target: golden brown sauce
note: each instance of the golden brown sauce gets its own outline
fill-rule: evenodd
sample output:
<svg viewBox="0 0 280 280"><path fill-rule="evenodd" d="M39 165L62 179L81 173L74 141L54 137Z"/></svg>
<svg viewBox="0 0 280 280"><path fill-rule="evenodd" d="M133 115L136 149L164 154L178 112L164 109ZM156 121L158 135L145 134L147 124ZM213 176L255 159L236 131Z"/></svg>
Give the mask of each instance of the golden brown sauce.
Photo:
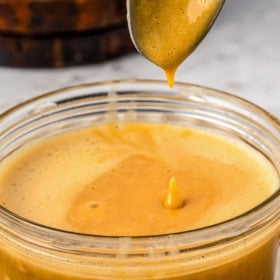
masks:
<svg viewBox="0 0 280 280"><path fill-rule="evenodd" d="M223 221L238 215L252 208L270 196L278 187L278 177L272 165L259 153L246 145L231 139L205 132L167 125L145 124L130 123L132 124L106 125L68 133L39 142L17 152L0 164L0 200L2 205L22 216L46 225L79 232L115 235L140 235L166 233L196 228ZM66 260L62 264L60 254L57 261L45 254L34 253L31 248L21 250L0 234L0 278L4 280L82 280L125 279L208 280L256 280L261 276L261 280L273 280L274 262L277 251L277 223L268 231L259 232L256 240L251 236L234 245L232 251L222 249L218 255L210 256L205 255L203 260L189 261L182 256L176 261L178 267L160 261L146 270L147 266L137 268L129 266L129 259L114 266L109 258L103 259L107 275L95 262L95 258ZM166 209L163 204L168 187L171 198L171 209ZM154 257L147 256L146 261L153 261Z"/></svg>
<svg viewBox="0 0 280 280"><path fill-rule="evenodd" d="M173 88L175 73L180 64L189 56L198 45L206 34L211 26L222 4L222 0L131 0L129 7L130 30L135 44L138 49L145 57L165 71L169 86Z"/></svg>
<svg viewBox="0 0 280 280"><path fill-rule="evenodd" d="M278 178L272 165L260 154L244 144L212 134L169 125L157 124L132 124L106 125L69 133L37 143L17 153L9 159L0 164L0 203L15 213L26 218L48 226L77 232L104 235L151 235L178 232L212 225L239 215L253 208L274 193L278 186ZM175 207L170 211L165 208L163 204L171 177L176 178L180 195L185 201L184 207ZM182 203L171 181L171 186L177 197L174 202Z"/></svg>

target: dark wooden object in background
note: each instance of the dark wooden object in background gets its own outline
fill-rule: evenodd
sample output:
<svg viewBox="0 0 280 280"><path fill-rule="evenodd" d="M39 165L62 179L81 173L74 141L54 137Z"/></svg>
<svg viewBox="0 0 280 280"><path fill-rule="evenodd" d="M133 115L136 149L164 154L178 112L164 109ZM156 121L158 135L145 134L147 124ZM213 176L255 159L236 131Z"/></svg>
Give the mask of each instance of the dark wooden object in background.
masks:
<svg viewBox="0 0 280 280"><path fill-rule="evenodd" d="M133 47L130 39L126 21L126 13L125 0L10 0L0 0L0 64L4 65L34 67L57 67L102 61L132 51Z"/></svg>

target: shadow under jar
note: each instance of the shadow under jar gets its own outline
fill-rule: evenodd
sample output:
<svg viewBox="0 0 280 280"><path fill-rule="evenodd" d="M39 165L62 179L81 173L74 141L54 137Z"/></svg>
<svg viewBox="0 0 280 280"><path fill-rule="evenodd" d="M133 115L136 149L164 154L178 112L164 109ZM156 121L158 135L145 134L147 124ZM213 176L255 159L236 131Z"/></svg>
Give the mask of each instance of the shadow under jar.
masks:
<svg viewBox="0 0 280 280"><path fill-rule="evenodd" d="M72 233L50 228L34 223L16 215L3 207L0 207L0 278L4 280L31 280L96 279L132 279L231 280L273 280L274 276L280 228L280 196L278 191L268 199L251 211L224 223L197 230L158 236L136 237L107 237ZM280 169L280 129L278 121L262 109L240 98L211 89L187 84L178 84L175 89L168 89L163 81L110 81L108 82L84 85L60 90L29 101L10 110L2 115L0 121L0 160L2 161L32 141L37 141L58 134L112 121L128 122L165 123L208 130L233 137L245 142L262 153L274 166L278 174Z"/></svg>

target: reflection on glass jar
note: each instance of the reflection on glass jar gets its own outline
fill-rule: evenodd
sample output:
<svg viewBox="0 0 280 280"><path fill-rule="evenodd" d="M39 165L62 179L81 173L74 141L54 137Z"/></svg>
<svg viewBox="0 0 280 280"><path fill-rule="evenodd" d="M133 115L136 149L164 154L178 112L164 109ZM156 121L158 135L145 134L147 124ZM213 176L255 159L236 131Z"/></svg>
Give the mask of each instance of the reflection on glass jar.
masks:
<svg viewBox="0 0 280 280"><path fill-rule="evenodd" d="M239 279L254 280L274 280L274 274L280 227L279 223L280 203L279 190L257 207L242 215L229 221L205 228L186 232L142 237L111 237L88 235L68 232L51 228L34 223L16 215L3 206L0 209L0 277L4 279L18 280L25 279L34 280L59 279L146 279L233 280ZM0 139L1 161L10 157L19 149L33 142L66 132L114 121L123 122L165 123L201 129L229 136L240 140L263 154L273 165L278 175L280 166L280 152L279 147L280 131L278 121L261 109L237 97L214 90L193 85L179 84L171 91L164 82L150 81L116 81L79 86L54 92L22 104L3 114L0 120Z"/></svg>

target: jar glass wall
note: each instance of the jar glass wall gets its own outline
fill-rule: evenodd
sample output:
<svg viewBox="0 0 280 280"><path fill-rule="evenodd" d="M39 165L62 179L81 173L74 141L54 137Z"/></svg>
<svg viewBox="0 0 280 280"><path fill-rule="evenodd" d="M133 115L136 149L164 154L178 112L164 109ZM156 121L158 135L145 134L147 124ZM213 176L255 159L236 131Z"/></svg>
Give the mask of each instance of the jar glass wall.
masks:
<svg viewBox="0 0 280 280"><path fill-rule="evenodd" d="M0 208L0 278L15 280L27 279L31 280L94 279L145 279L232 280L240 279L253 280L261 279L266 280L274 280L274 274L280 228L280 196L278 190L274 195L257 207L241 216L221 224L198 230L159 236L139 237L110 237L87 235L61 231L36 224L16 215L3 207ZM0 119L0 160L2 161L19 149L35 141L66 132L94 125L115 121L120 122L165 123L197 128L233 137L245 142L259 151L269 159L279 174L280 170L280 126L277 120L259 107L237 97L211 89L187 84L178 84L175 89L168 89L164 82L154 81L114 81L84 85L56 91L34 99L18 106L3 114Z"/></svg>

